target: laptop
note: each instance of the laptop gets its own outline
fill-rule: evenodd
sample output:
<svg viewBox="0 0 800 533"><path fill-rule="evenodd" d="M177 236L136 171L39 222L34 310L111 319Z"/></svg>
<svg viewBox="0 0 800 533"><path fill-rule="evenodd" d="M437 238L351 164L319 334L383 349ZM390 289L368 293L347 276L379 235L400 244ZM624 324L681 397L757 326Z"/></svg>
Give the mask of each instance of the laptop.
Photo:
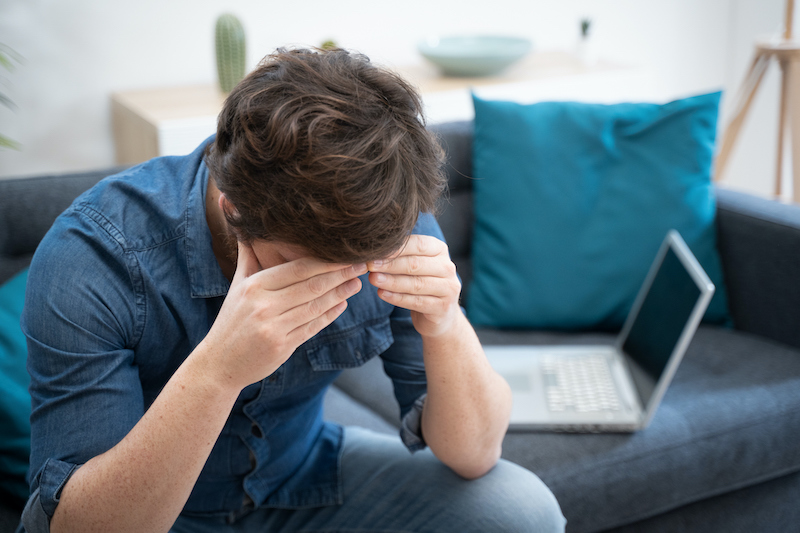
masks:
<svg viewBox="0 0 800 533"><path fill-rule="evenodd" d="M678 366L715 291L715 287L677 231L671 229L662 244L615 343L607 346L483 346L490 363L509 383L514 396L509 430L545 430L587 432L632 432L645 428L651 420Z"/></svg>

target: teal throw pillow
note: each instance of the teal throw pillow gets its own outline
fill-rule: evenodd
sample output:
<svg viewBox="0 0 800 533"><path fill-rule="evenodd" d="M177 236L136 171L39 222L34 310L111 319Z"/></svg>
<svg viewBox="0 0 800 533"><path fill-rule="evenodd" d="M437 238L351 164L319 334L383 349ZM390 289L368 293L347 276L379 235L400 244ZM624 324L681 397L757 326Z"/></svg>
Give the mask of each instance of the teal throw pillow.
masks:
<svg viewBox="0 0 800 533"><path fill-rule="evenodd" d="M715 284L716 292L704 320L717 323L728 322L727 300L716 246L714 190L710 180L720 93L712 93L663 104L635 103L608 105L566 102L549 102L525 105L510 102L482 100L474 96L475 120L473 155L475 222L473 240L473 279L467 303L468 316L475 325L505 328L570 329L616 329L622 325L660 245L670 228L678 230Z"/></svg>
<svg viewBox="0 0 800 533"><path fill-rule="evenodd" d="M29 378L26 367L27 352L26 341L20 327L20 320L24 302L27 277L27 269L0 286L0 392L0 462L0 491L13 496L24 502L28 497L29 490L25 477L28 468L30 449L30 421L31 403L28 390Z"/></svg>

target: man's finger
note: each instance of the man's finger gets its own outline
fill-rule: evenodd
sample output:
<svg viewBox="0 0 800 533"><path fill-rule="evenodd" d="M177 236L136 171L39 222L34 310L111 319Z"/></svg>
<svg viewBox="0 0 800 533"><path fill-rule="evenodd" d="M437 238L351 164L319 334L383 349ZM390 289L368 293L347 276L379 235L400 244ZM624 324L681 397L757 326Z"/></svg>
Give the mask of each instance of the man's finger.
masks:
<svg viewBox="0 0 800 533"><path fill-rule="evenodd" d="M265 290L279 290L310 279L316 276L343 269L355 268L366 272L366 265L352 265L337 263L328 263L312 258L303 258L285 263L263 271L262 278L259 282Z"/></svg>
<svg viewBox="0 0 800 533"><path fill-rule="evenodd" d="M329 291L344 284L349 281L367 272L365 264L355 265L338 270L318 275L304 281L296 283L286 288L281 291L281 297L297 306L304 304L325 294Z"/></svg>
<svg viewBox="0 0 800 533"><path fill-rule="evenodd" d="M238 241L238 251L236 269L233 280L234 284L238 280L245 279L259 272L262 269L251 246L240 241Z"/></svg>
<svg viewBox="0 0 800 533"><path fill-rule="evenodd" d="M414 234L409 236L404 245L400 250L386 260L391 260L400 257L409 255L436 256L447 251L447 246L443 241L431 236Z"/></svg>
<svg viewBox="0 0 800 533"><path fill-rule="evenodd" d="M288 334L287 339L296 346L298 346L310 339L330 324L343 313L347 306L347 300L341 302L317 318L298 327Z"/></svg>
<svg viewBox="0 0 800 533"><path fill-rule="evenodd" d="M394 293L417 294L444 297L450 296L457 288L457 282L443 277L423 276L415 276L395 274L387 274L374 272L369 275L369 280L371 284L378 288L387 290Z"/></svg>
<svg viewBox="0 0 800 533"><path fill-rule="evenodd" d="M416 276L453 277L455 272L454 267L451 261L440 258L421 255L404 255L388 261L376 261L368 264L370 272L381 272L389 274L400 274Z"/></svg>
<svg viewBox="0 0 800 533"><path fill-rule="evenodd" d="M378 296L392 305L425 314L439 314L443 313L447 310L448 304L447 300L434 296L411 294L396 293L382 289L378 291Z"/></svg>
<svg viewBox="0 0 800 533"><path fill-rule="evenodd" d="M345 283L341 284L319 297L301 305L297 305L284 314L284 318L289 329L293 330L303 324L314 320L339 304L357 293L361 290L362 285L360 279L354 278Z"/></svg>

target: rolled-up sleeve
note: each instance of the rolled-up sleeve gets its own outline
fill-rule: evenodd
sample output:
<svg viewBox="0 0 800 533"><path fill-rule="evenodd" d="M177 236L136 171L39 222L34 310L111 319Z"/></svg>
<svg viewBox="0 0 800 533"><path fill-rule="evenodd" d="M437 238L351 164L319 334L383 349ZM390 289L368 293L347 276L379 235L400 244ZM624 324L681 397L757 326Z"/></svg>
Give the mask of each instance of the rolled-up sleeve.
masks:
<svg viewBox="0 0 800 533"><path fill-rule="evenodd" d="M135 344L137 332L137 307L128 258L113 235L84 214L73 211L61 216L41 244L30 267L25 306L21 323L28 342L28 366L32 407L31 420L31 460L28 474L31 494L23 513L23 524L27 533L49 532L49 522L59 503L61 492L71 476L82 464L113 447L124 437L142 416L144 409L142 389L131 346Z"/></svg>
<svg viewBox="0 0 800 533"><path fill-rule="evenodd" d="M61 490L78 466L74 464L52 459L46 461L44 465L38 472L36 482L37 487L30 496L23 512L22 523L27 533L42 533L49 532L49 524L60 498Z"/></svg>
<svg viewBox="0 0 800 533"><path fill-rule="evenodd" d="M418 451L425 448L426 444L422 435L421 423L423 407L427 394L422 394L414 403L411 408L402 419L400 434L401 439L405 446L412 452Z"/></svg>
<svg viewBox="0 0 800 533"><path fill-rule="evenodd" d="M394 342L381 356L386 374L390 377L393 383L395 396L400 407L401 424L400 435L402 440L411 451L422 450L425 446L421 431L421 417L427 386L422 350L422 340L414 327L408 310L396 308L391 317L391 325Z"/></svg>

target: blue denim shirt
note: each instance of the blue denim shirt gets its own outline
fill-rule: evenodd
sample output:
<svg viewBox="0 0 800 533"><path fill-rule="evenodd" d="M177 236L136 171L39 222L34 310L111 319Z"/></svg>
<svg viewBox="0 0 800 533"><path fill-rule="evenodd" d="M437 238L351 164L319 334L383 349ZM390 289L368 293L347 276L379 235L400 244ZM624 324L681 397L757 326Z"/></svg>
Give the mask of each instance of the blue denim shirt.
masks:
<svg viewBox="0 0 800 533"><path fill-rule="evenodd" d="M38 248L30 269L22 327L28 339L32 404L31 427L32 448L29 478L32 494L22 518L28 532L47 530L62 488L77 467L116 445L134 426L181 363L207 334L230 287L214 256L204 210L208 172L201 155L205 143L189 156L158 158L108 178L81 196L59 217ZM343 429L321 418L324 393L342 369L358 366L379 355L392 382L404 421L401 436L412 451L424 446L419 433L419 416L426 387L421 344L408 312L378 299L376 289L362 277L363 287L336 321L300 347L274 374L242 391L185 506L184 513L232 515L252 505L288 508L329 505L343 502L339 466ZM443 238L433 216L422 214L414 231Z"/></svg>

